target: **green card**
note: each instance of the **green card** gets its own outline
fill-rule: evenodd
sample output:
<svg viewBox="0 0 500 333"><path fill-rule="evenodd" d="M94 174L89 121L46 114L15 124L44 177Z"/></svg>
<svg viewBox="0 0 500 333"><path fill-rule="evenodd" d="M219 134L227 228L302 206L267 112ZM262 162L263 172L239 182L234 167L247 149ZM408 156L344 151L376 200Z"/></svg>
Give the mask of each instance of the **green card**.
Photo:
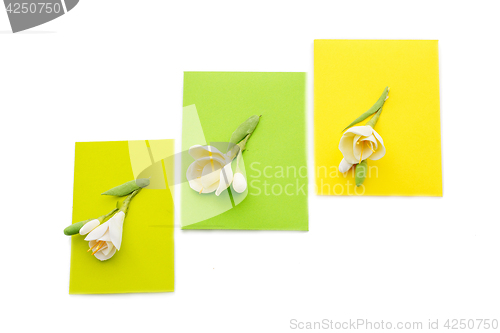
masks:
<svg viewBox="0 0 500 333"><path fill-rule="evenodd" d="M70 294L93 294L147 292L165 292L174 290L174 242L173 238L174 216L172 193L167 181L167 175L172 169L164 163L171 160L165 158L172 156L174 147L173 140L152 140L146 141L92 142L76 143L73 214L73 223L98 217L111 211L116 205L117 200L124 199L100 194L105 191L123 183L137 178L152 166L160 166L163 170L160 174L165 176L152 178L151 184L139 192L131 202L123 226L121 248L108 260L100 261L89 252L89 243L82 234L73 235L71 243Z"/></svg>
<svg viewBox="0 0 500 333"><path fill-rule="evenodd" d="M182 229L233 229L256 230L308 230L308 219L306 142L305 91L305 73L219 72L185 72L184 81L181 174L181 221ZM257 127L249 139L238 165L247 182L247 189L242 193L236 193L232 184L218 196L214 193L200 193L192 188L188 182L187 170L196 159L188 152L190 148L196 145L216 147L224 155L227 151L229 141L233 132L246 120L253 115L261 116ZM231 165L234 175L237 170L235 159Z"/></svg>

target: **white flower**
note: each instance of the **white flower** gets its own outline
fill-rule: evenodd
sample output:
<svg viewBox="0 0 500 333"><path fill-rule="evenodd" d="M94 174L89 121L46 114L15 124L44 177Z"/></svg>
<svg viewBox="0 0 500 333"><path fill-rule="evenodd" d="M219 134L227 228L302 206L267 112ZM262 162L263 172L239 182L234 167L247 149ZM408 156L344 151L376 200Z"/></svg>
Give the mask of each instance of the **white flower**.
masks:
<svg viewBox="0 0 500 333"><path fill-rule="evenodd" d="M194 145L189 150L189 154L196 160L187 168L186 176L192 189L200 193L211 193L215 191L218 197L224 190L228 188L233 180L233 173L231 167L232 158L227 154L221 153L217 148L210 146L206 146Z"/></svg>
<svg viewBox="0 0 500 333"><path fill-rule="evenodd" d="M110 259L116 252L116 251L120 249L122 240L123 225L125 217L125 213L123 211L119 211L106 222L94 228L90 232L90 227L82 232L82 229L86 227L90 223L95 221L88 222L80 231L81 234L89 233L84 240L89 241L89 251L93 249L93 254L98 259L102 261Z"/></svg>
<svg viewBox="0 0 500 333"><path fill-rule="evenodd" d="M339 166L339 172L346 172L355 164L361 163L361 161L366 159L377 160L383 157L386 151L383 142L382 137L370 126L356 126L347 130L342 137L339 144L339 148L344 157Z"/></svg>

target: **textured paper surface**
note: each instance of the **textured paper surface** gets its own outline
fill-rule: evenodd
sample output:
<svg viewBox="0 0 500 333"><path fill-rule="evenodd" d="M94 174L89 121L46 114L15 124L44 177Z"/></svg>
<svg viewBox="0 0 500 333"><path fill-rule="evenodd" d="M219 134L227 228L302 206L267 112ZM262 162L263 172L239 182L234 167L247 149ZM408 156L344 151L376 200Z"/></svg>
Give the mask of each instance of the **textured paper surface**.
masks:
<svg viewBox="0 0 500 333"><path fill-rule="evenodd" d="M262 116L256 130L248 142L247 149L243 154L248 185L248 193L243 200L232 190L233 204L227 190L217 198L214 193L208 194L197 194L185 181L181 187L181 220L183 229L243 229L266 230L308 230L307 191L305 101L305 73L253 73L231 72L186 72L184 78L184 103L182 145L183 151L187 151L192 145L216 142L228 142L234 130L249 117L256 114ZM185 169L195 159L183 158L181 177L185 177ZM203 219L205 210L209 211L210 218ZM196 113L198 116L200 125L196 124ZM194 214L199 221L195 223ZM285 188L290 195L285 194Z"/></svg>
<svg viewBox="0 0 500 333"><path fill-rule="evenodd" d="M173 201L168 185L161 189L143 189L132 201L124 223L122 245L120 250L109 260L101 262L88 253L88 242L84 241L84 237L79 235L72 236L71 247L70 294L122 293L143 292L166 292L174 290L174 245L173 234L174 218ZM117 197L99 195L104 191L135 178L133 173L140 173L139 165L146 167L152 164L151 158L156 161L173 154L173 140L156 140L154 141L131 141L131 150L127 141L109 142L90 142L76 143L73 215L73 223L102 215L112 210L116 206ZM143 145L143 153L138 152L141 145ZM136 165L136 170L132 170L132 165ZM155 148L148 151L148 146ZM131 161L131 151L133 156Z"/></svg>
<svg viewBox="0 0 500 333"><path fill-rule="evenodd" d="M384 195L419 196L442 196L442 179L439 88L438 41L424 40L316 40L314 48L314 105L315 169L317 193L321 195ZM381 159L376 161L369 160L370 172L362 187L356 190L352 170L345 176L337 171L342 155L338 147L343 129L356 118L371 107L377 100L386 86L390 86L390 93L375 129L382 137L388 153Z"/></svg>

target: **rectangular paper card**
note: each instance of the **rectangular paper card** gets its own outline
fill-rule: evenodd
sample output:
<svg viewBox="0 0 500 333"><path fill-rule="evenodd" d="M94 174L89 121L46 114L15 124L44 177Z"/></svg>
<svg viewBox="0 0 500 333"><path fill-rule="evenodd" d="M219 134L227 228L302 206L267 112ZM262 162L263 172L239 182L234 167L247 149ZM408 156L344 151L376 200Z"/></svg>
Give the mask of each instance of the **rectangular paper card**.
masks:
<svg viewBox="0 0 500 333"><path fill-rule="evenodd" d="M111 211L120 198L100 194L107 190L131 180L139 178L150 178L151 182L149 186L141 190L131 201L124 223L121 247L111 258L105 261L98 260L88 251L89 243L79 234L72 236L71 247L70 294L93 294L151 292L169 292L174 290L174 216L173 193L167 180L173 185L172 177L174 144L174 140L151 140L147 141L84 142L76 143L75 160L73 223L98 217Z"/></svg>
<svg viewBox="0 0 500 333"><path fill-rule="evenodd" d="M181 177L181 221L183 229L235 229L258 230L308 230L306 141L305 106L305 73L213 72L186 72L184 76L184 100L182 138L182 147L183 151ZM253 114L261 116L257 127L249 139L238 166L234 159L231 167L235 175L238 168L247 182L247 189L241 193L236 192L232 185L218 196L214 193L199 193L189 185L186 172L195 161L194 152L189 153L190 148L197 145L210 145L213 153L215 147L222 155L227 152L232 133Z"/></svg>
<svg viewBox="0 0 500 333"><path fill-rule="evenodd" d="M316 40L314 46L314 115L316 192L320 195L442 196L442 181L439 82L438 42L433 40ZM338 147L344 128L373 106L387 86L390 86L389 97L384 105L375 129L383 139L386 153L380 160L368 160L367 176L361 187L355 187L354 168L345 173L340 173L338 169L343 156ZM365 125L368 119L355 126Z"/></svg>

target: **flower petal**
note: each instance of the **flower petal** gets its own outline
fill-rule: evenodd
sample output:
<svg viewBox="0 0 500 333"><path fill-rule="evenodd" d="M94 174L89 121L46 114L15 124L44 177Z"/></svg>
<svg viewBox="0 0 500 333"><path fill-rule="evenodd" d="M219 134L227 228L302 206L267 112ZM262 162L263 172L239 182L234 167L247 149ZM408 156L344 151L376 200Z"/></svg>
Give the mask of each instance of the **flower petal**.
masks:
<svg viewBox="0 0 500 333"><path fill-rule="evenodd" d="M344 159L341 160L339 167L339 171L343 173L349 171L353 164L348 162Z"/></svg>
<svg viewBox="0 0 500 333"><path fill-rule="evenodd" d="M358 136L357 135L353 141L353 154L356 160L355 164L370 157L371 156L373 152L368 145L368 143L363 139L367 139L359 136Z"/></svg>
<svg viewBox="0 0 500 333"><path fill-rule="evenodd" d="M191 188L197 192L207 194L205 193L210 193L214 192L217 188L219 184L220 183L216 182L208 187L206 188L202 187L200 179L201 178L189 181L189 184Z"/></svg>
<svg viewBox="0 0 500 333"><path fill-rule="evenodd" d="M223 191L229 187L233 179L233 172L231 167L231 163L227 163L224 167L220 172L220 180L218 188L217 187L216 195L219 196L222 192Z"/></svg>
<svg viewBox="0 0 500 333"><path fill-rule="evenodd" d="M102 261L110 259L116 252L116 247L112 247L114 248L110 250L112 251L110 252L106 255L102 252L104 251L98 251L94 256L98 259Z"/></svg>
<svg viewBox="0 0 500 333"><path fill-rule="evenodd" d="M208 148L208 146L195 145L189 148L189 154L195 159L199 159L203 157L207 157L210 156Z"/></svg>
<svg viewBox="0 0 500 333"><path fill-rule="evenodd" d="M222 168L221 164L217 161L213 160L213 166L211 162L207 163L203 169L202 174L200 181L203 188L207 188L209 187L220 180L220 169Z"/></svg>
<svg viewBox="0 0 500 333"><path fill-rule="evenodd" d="M247 186L247 182L243 174L239 172L236 172L234 176L232 185L234 190L238 193L242 193L246 190Z"/></svg>
<svg viewBox="0 0 500 333"><path fill-rule="evenodd" d="M376 160L381 159L384 155L385 157L386 150L384 145L382 144L381 143L375 153L373 153L370 157L371 160Z"/></svg>
<svg viewBox="0 0 500 333"><path fill-rule="evenodd" d="M106 242L111 241L110 233L110 229L108 229L105 234L98 239L96 240L99 241L104 241Z"/></svg>
<svg viewBox="0 0 500 333"><path fill-rule="evenodd" d="M85 241L96 240L103 236L105 234L108 229L109 225L109 221L107 221L94 229L89 233L85 239Z"/></svg>
<svg viewBox="0 0 500 333"><path fill-rule="evenodd" d="M201 177L204 166L210 161L209 157L206 158L197 160L192 163L191 163L186 172L186 177L188 181L190 181L198 178Z"/></svg>
<svg viewBox="0 0 500 333"><path fill-rule="evenodd" d="M374 130L373 129L373 134L379 142L383 145L384 145L384 143L382 137Z"/></svg>
<svg viewBox="0 0 500 333"><path fill-rule="evenodd" d="M204 187L201 193L205 193L204 194L215 192L219 185L219 181L218 181L207 187Z"/></svg>
<svg viewBox="0 0 500 333"><path fill-rule="evenodd" d="M213 157L216 158L221 158L223 159L226 155L221 152L220 150L213 146L208 146Z"/></svg>
<svg viewBox="0 0 500 333"><path fill-rule="evenodd" d="M373 145L371 145L375 147L374 148L375 151L378 146L378 142L374 135L371 135L367 137L361 137L358 142L361 141L365 141L366 143L371 142L372 142Z"/></svg>
<svg viewBox="0 0 500 333"><path fill-rule="evenodd" d="M348 133L352 133L357 135L364 136L366 137L371 135L373 131L374 131L372 127L366 125L364 126L355 126L347 130L344 134L344 135Z"/></svg>
<svg viewBox="0 0 500 333"><path fill-rule="evenodd" d="M374 152L370 158L372 160L376 160L381 159L384 155L385 157L386 150L383 141L382 137L374 130L373 133L376 138L380 144L378 146L375 153Z"/></svg>
<svg viewBox="0 0 500 333"><path fill-rule="evenodd" d="M203 171L207 164L211 166L213 162L214 163L214 167L217 165L221 166L219 168L228 163L221 157L203 157L193 162L188 168L186 172L186 177L188 181L193 180L199 178L203 175Z"/></svg>
<svg viewBox="0 0 500 333"><path fill-rule="evenodd" d="M89 242L89 248L93 248L94 246L97 242L96 240L92 240L90 241Z"/></svg>
<svg viewBox="0 0 500 333"><path fill-rule="evenodd" d="M348 133L350 134L344 134L341 139L339 144L339 148L343 155L347 162L352 163L352 164L357 163L353 153L353 140L355 135L352 133Z"/></svg>
<svg viewBox="0 0 500 333"><path fill-rule="evenodd" d="M107 256L113 249L114 248L115 248L112 242L107 242L105 247L104 247L102 251L105 256Z"/></svg>
<svg viewBox="0 0 500 333"><path fill-rule="evenodd" d="M197 192L199 192L201 191L203 187L202 187L200 179L199 178L197 179L189 180L189 184L191 188Z"/></svg>
<svg viewBox="0 0 500 333"><path fill-rule="evenodd" d="M115 247L119 250L120 250L122 240L123 226L125 215L124 211L120 211L116 214L109 220L110 226L109 226L111 241Z"/></svg>
<svg viewBox="0 0 500 333"><path fill-rule="evenodd" d="M97 218L86 223L79 231L80 235L85 235L100 225L100 222Z"/></svg>
<svg viewBox="0 0 500 333"><path fill-rule="evenodd" d="M216 148L212 146L208 146L194 145L196 146L192 146L189 150L189 153L193 158L197 160L204 157L208 157L212 156L216 157L223 158L224 154L223 154Z"/></svg>

